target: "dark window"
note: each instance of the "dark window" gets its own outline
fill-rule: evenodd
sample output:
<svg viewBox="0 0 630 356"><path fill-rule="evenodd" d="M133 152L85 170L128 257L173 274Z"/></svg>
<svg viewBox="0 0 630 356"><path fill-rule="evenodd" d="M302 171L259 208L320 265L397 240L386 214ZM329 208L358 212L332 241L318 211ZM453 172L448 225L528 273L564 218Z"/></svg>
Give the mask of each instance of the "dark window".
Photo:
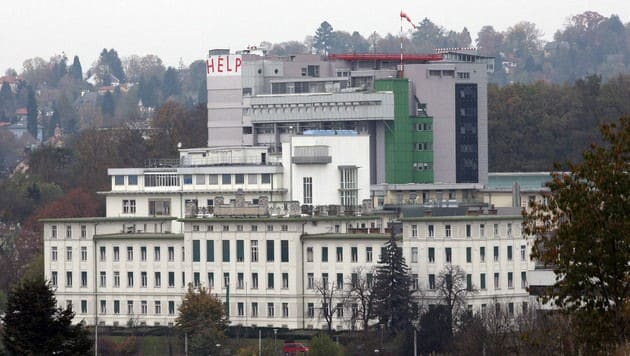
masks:
<svg viewBox="0 0 630 356"><path fill-rule="evenodd" d="M229 262L230 260L230 241L228 240L223 240L222 243L222 261L225 262Z"/></svg>
<svg viewBox="0 0 630 356"><path fill-rule="evenodd" d="M200 260L200 241L198 240L193 240L193 257L192 255L193 262L199 262Z"/></svg>
<svg viewBox="0 0 630 356"><path fill-rule="evenodd" d="M281 240L281 262L289 262L289 244L288 240Z"/></svg>
<svg viewBox="0 0 630 356"><path fill-rule="evenodd" d="M267 240L266 243L266 248L267 262L273 262L274 260L274 241L272 240Z"/></svg>
<svg viewBox="0 0 630 356"><path fill-rule="evenodd" d="M243 262L244 260L244 240L238 240L236 241L237 253L237 262Z"/></svg>
<svg viewBox="0 0 630 356"><path fill-rule="evenodd" d="M474 183L478 181L478 137L477 133L478 123L477 88L477 84L456 84L455 89L456 93L455 98L455 112L456 116L455 120L456 130L455 134L456 138L456 179L457 183Z"/></svg>
<svg viewBox="0 0 630 356"><path fill-rule="evenodd" d="M207 240L206 242L207 256L207 262L214 262L214 241L210 240Z"/></svg>

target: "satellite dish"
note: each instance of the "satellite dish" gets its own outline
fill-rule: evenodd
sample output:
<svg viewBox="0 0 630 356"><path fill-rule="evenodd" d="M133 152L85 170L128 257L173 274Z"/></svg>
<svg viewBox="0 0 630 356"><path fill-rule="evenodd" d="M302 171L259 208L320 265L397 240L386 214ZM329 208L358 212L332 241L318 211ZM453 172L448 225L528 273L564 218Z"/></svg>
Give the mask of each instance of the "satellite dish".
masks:
<svg viewBox="0 0 630 356"><path fill-rule="evenodd" d="M182 143L180 142L177 143L177 147L179 150L182 146Z"/></svg>

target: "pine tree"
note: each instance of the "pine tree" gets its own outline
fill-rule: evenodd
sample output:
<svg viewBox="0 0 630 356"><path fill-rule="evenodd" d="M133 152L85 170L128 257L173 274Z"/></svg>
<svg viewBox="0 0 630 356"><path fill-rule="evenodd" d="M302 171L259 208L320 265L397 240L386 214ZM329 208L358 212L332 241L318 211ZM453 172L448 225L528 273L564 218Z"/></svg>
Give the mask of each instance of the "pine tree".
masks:
<svg viewBox="0 0 630 356"><path fill-rule="evenodd" d="M74 58L73 63L70 70L70 73L73 79L81 81L83 77L82 67L78 56L75 55Z"/></svg>
<svg viewBox="0 0 630 356"><path fill-rule="evenodd" d="M38 114L38 110L37 103L34 90L30 84L27 88L27 127L28 131L34 138L38 138L38 120L37 122Z"/></svg>
<svg viewBox="0 0 630 356"><path fill-rule="evenodd" d="M324 21L316 31L315 35L313 38L313 47L321 54L327 54L333 43L334 39L333 27L326 21Z"/></svg>
<svg viewBox="0 0 630 356"><path fill-rule="evenodd" d="M50 355L54 354L75 355L82 355L88 353L91 348L91 343L88 337L86 328L81 324L71 325L74 314L70 307L65 309L56 307L56 300L49 284L40 278L21 282L9 293L6 312L2 320L4 324L3 343L9 354L22 355Z"/></svg>
<svg viewBox="0 0 630 356"><path fill-rule="evenodd" d="M411 323L412 305L412 295L410 290L411 280L408 271L408 267L402 254L402 249L397 246L395 233L392 230L392 235L386 244L384 252L381 257L378 264L374 291L375 289L375 314L379 319L379 323L385 325L389 330L394 332L401 331L408 329Z"/></svg>

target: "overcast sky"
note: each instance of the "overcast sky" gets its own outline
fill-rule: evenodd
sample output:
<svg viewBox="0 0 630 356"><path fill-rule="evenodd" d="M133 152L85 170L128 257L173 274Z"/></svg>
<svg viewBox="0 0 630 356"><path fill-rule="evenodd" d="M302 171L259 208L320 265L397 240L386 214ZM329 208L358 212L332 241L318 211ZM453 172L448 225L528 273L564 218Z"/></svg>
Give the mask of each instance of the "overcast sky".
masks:
<svg viewBox="0 0 630 356"><path fill-rule="evenodd" d="M64 52L71 62L74 55L79 55L84 71L95 61L103 48L115 48L120 56L156 54L168 65L176 66L181 59L186 65L197 59L203 59L209 48L224 48L239 49L265 41L276 42L291 40L302 40L308 35L312 35L323 20L327 20L336 30L358 31L366 37L375 31L380 34L398 33L400 25L399 12L403 9L415 23L426 17L446 29L459 31L464 27L468 28L474 41L480 28L485 25L491 25L500 32L522 20L534 22L543 33L546 40L551 39L555 31L563 27L570 16L589 10L598 12L606 17L616 13L624 23L630 22L630 2L623 0L456 0L447 1L371 0L354 1L344 0L259 0L255 1L221 0L115 0L102 1L82 0L3 0L0 6L2 10L0 36L0 75L9 67L21 72L24 59L41 57L47 60L52 56Z"/></svg>

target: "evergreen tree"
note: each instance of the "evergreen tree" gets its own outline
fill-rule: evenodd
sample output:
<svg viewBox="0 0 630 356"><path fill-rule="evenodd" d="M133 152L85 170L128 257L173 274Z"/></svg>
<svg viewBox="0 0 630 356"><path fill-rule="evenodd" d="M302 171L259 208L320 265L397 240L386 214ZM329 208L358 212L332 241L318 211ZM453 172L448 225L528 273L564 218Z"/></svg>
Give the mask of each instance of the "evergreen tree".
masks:
<svg viewBox="0 0 630 356"><path fill-rule="evenodd" d="M38 120L37 122L38 114L38 110L37 103L34 90L30 84L27 88L27 127L28 131L34 138L38 138Z"/></svg>
<svg viewBox="0 0 630 356"><path fill-rule="evenodd" d="M99 65L105 66L109 69L109 73L117 78L120 82L124 82L126 79L125 73L120 59L117 52L113 49L107 50L108 49L103 49L100 55L99 60Z"/></svg>
<svg viewBox="0 0 630 356"><path fill-rule="evenodd" d="M168 67L164 75L162 86L162 91L163 97L166 101L170 97L179 95L181 92L181 87L179 81L178 74L175 68L171 67Z"/></svg>
<svg viewBox="0 0 630 356"><path fill-rule="evenodd" d="M402 254L402 249L397 246L396 237L392 227L392 234L379 261L374 288L375 294L375 314L379 319L379 323L383 325L393 332L402 331L408 328L411 324L411 317L413 312L412 303L412 295L410 290L411 280L408 271L408 267Z"/></svg>
<svg viewBox="0 0 630 356"><path fill-rule="evenodd" d="M75 55L74 58L73 63L70 70L70 73L73 79L81 81L83 77L82 67L78 56Z"/></svg>
<svg viewBox="0 0 630 356"><path fill-rule="evenodd" d="M101 111L103 115L110 117L110 118L114 116L115 112L115 105L113 95L108 90L103 96L102 102L101 105Z"/></svg>
<svg viewBox="0 0 630 356"><path fill-rule="evenodd" d="M5 81L0 88L0 120L5 121L10 121L14 117L15 113L15 102L13 93L9 84Z"/></svg>
<svg viewBox="0 0 630 356"><path fill-rule="evenodd" d="M87 332L83 324L71 325L74 314L70 307L65 309L56 307L56 300L49 284L42 279L25 280L17 285L10 293L8 299L6 313L2 319L4 324L3 342L6 349L10 354L21 355L51 355L55 354L74 355L82 355L88 353L91 348L91 343L88 337Z"/></svg>
<svg viewBox="0 0 630 356"><path fill-rule="evenodd" d="M315 35L313 39L313 46L319 54L327 54L334 42L334 38L333 27L326 21L324 21L316 31Z"/></svg>

